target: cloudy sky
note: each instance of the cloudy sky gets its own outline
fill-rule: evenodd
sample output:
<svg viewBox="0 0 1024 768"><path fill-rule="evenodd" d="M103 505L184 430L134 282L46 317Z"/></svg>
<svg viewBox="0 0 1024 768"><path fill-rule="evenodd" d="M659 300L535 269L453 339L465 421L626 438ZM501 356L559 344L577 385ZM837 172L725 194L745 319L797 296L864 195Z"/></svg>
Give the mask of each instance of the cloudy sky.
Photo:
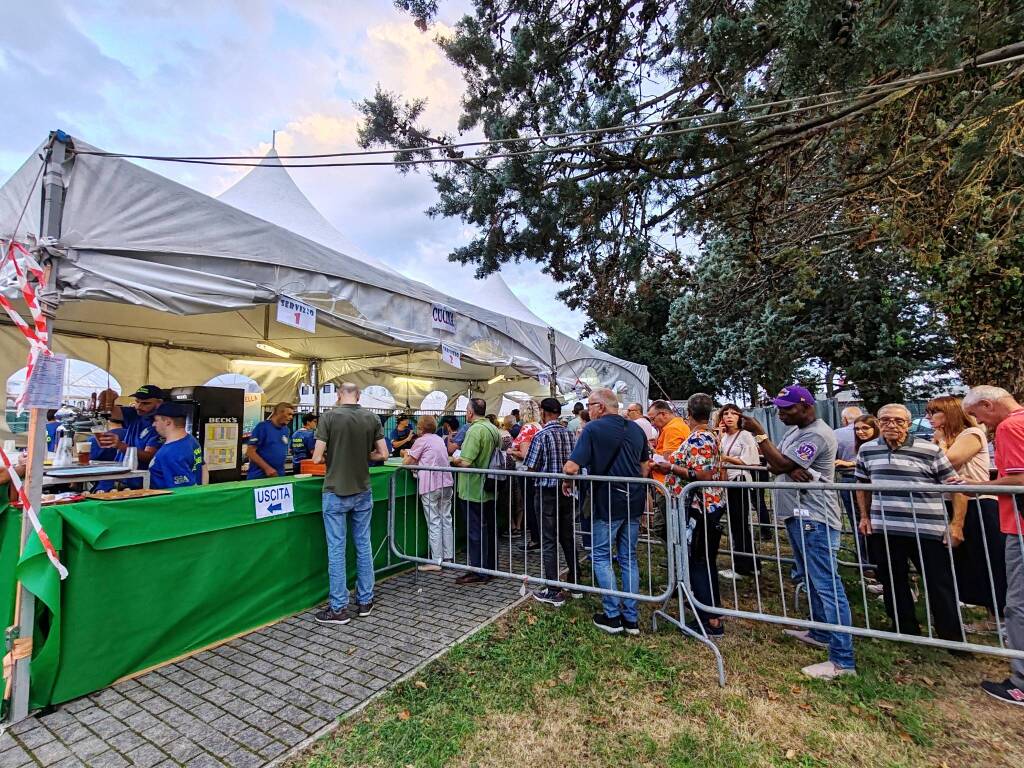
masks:
<svg viewBox="0 0 1024 768"><path fill-rule="evenodd" d="M60 128L108 151L173 155L262 154L269 148L272 129L277 129L277 149L281 154L355 150L357 116L352 102L372 95L377 82L388 90L429 100L425 123L435 129L454 129L463 83L431 40L455 21L467 4L459 0L444 0L438 28L424 35L387 0L223 0L214 3L197 0L93 0L83 3L38 0L7 4L0 40L0 89L7 105L4 129L0 134L0 180L7 178L54 128ZM420 280L436 285L448 270L470 271L445 260L451 248L468 240L472 233L455 220L430 220L423 212L435 199L430 179L412 173L404 177L389 168L345 169L292 169L296 182L323 214L359 248ZM512 265L501 272L507 284L535 314L571 335L577 335L586 319L554 299L558 287L534 265ZM148 167L209 194L219 194L247 170L162 164Z"/></svg>

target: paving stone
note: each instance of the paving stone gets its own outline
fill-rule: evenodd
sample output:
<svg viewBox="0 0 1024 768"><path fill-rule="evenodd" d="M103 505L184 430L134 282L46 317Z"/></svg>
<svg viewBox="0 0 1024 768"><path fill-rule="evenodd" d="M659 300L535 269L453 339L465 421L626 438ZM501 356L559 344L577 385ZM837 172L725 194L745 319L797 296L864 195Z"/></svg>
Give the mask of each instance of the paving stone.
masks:
<svg viewBox="0 0 1024 768"><path fill-rule="evenodd" d="M126 754L126 756L132 765L142 768L152 768L164 760L167 756L156 747L149 743Z"/></svg>
<svg viewBox="0 0 1024 768"><path fill-rule="evenodd" d="M89 737L92 733L86 726L76 721L70 725L57 728L53 732L61 741L67 744L71 744Z"/></svg>
<svg viewBox="0 0 1024 768"><path fill-rule="evenodd" d="M162 746L176 739L179 735L179 731L163 723L158 723L142 732L141 735L148 741L160 746Z"/></svg>
<svg viewBox="0 0 1024 768"><path fill-rule="evenodd" d="M210 726L220 732L229 735L233 735L242 730L248 727L247 723L240 719L230 714L223 714L215 720L211 721Z"/></svg>
<svg viewBox="0 0 1024 768"><path fill-rule="evenodd" d="M269 744L273 739L261 730L253 727L247 727L247 728L233 735L233 739L245 747L251 750L258 750Z"/></svg>
<svg viewBox="0 0 1024 768"><path fill-rule="evenodd" d="M0 736L0 765L12 768L20 768L25 765L35 765L30 755L20 746L16 744L11 736L5 735Z"/></svg>
<svg viewBox="0 0 1024 768"><path fill-rule="evenodd" d="M224 758L224 763L233 768L258 768L266 763L264 758L246 750L239 749Z"/></svg>
<svg viewBox="0 0 1024 768"><path fill-rule="evenodd" d="M185 764L186 768L222 768L225 764L211 755L203 753L192 758Z"/></svg>
<svg viewBox="0 0 1024 768"><path fill-rule="evenodd" d="M54 742L58 739L47 727L40 727L28 731L20 735L19 739L26 748L33 750L45 744Z"/></svg>
<svg viewBox="0 0 1024 768"><path fill-rule="evenodd" d="M77 721L87 726L91 726L91 724L108 717L106 711L100 707L94 705L89 708L75 714L74 716Z"/></svg>
<svg viewBox="0 0 1024 768"><path fill-rule="evenodd" d="M111 750L94 757L90 758L89 763L90 768L124 768L129 765L128 760L116 752Z"/></svg>
<svg viewBox="0 0 1024 768"><path fill-rule="evenodd" d="M106 739L124 731L128 730L128 726L115 718L108 716L90 724L89 728L100 737Z"/></svg>
<svg viewBox="0 0 1024 768"><path fill-rule="evenodd" d="M302 741L305 737L305 733L296 727L286 723L280 723L271 729L268 733L276 739L290 745L295 745Z"/></svg>
<svg viewBox="0 0 1024 768"><path fill-rule="evenodd" d="M130 731L125 731L107 739L107 743L122 753L127 753L148 743L142 734Z"/></svg>
<svg viewBox="0 0 1024 768"><path fill-rule="evenodd" d="M44 766L53 765L66 757L71 756L72 753L70 749L59 741L55 740L30 748L33 756Z"/></svg>
<svg viewBox="0 0 1024 768"><path fill-rule="evenodd" d="M274 741L269 744L265 747L259 750L260 755L267 759L272 759L280 755L286 751L287 747L280 742Z"/></svg>
<svg viewBox="0 0 1024 768"><path fill-rule="evenodd" d="M106 751L108 747L106 742L98 736L91 736L70 746L71 751L80 758L86 759L101 754Z"/></svg>
<svg viewBox="0 0 1024 768"><path fill-rule="evenodd" d="M142 711L138 704L130 700L126 699L107 708L108 712L121 720L125 720L133 715Z"/></svg>
<svg viewBox="0 0 1024 768"><path fill-rule="evenodd" d="M150 698L140 702L140 707L144 710L154 715L159 715L175 707L175 705L161 696L155 694Z"/></svg>
<svg viewBox="0 0 1024 768"><path fill-rule="evenodd" d="M59 708L58 710L38 718L38 722L43 726L52 729L58 727L72 724L74 720L72 713Z"/></svg>
<svg viewBox="0 0 1024 768"><path fill-rule="evenodd" d="M228 737L218 733L211 733L202 739L199 743L203 748L219 758L225 757L238 749L238 744Z"/></svg>
<svg viewBox="0 0 1024 768"><path fill-rule="evenodd" d="M316 733L334 719L332 717L330 720L317 717L312 717L297 726L308 734Z"/></svg>
<svg viewBox="0 0 1024 768"><path fill-rule="evenodd" d="M175 740L163 745L163 749L173 758L180 763L184 763L202 752L201 748L189 738L180 737Z"/></svg>
<svg viewBox="0 0 1024 768"><path fill-rule="evenodd" d="M53 765L52 768L85 768L86 764L79 759L73 756L70 756ZM48 765L47 768L51 768Z"/></svg>
<svg viewBox="0 0 1024 768"><path fill-rule="evenodd" d="M161 724L161 721L148 712L140 711L124 719L125 724L132 730L136 732L142 732L154 726Z"/></svg>

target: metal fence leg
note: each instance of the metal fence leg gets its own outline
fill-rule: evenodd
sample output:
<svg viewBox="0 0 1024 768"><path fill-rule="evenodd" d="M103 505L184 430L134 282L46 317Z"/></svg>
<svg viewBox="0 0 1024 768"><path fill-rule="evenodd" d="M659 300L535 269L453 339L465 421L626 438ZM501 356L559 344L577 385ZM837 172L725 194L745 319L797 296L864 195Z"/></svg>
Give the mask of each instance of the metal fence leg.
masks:
<svg viewBox="0 0 1024 768"><path fill-rule="evenodd" d="M675 560L678 564L677 582L676 591L679 615L678 620L663 609L654 611L654 621L659 617L676 627L684 634L707 646L714 655L720 688L726 685L726 676L724 658L716 643L709 638L704 629L699 633L687 626L685 619L687 607L696 616L696 610L692 593L689 587L689 556L687 543L685 539L685 507L671 498L667 499L666 508L669 561ZM689 494L683 493L684 504L689 498ZM672 557L673 549L676 556Z"/></svg>

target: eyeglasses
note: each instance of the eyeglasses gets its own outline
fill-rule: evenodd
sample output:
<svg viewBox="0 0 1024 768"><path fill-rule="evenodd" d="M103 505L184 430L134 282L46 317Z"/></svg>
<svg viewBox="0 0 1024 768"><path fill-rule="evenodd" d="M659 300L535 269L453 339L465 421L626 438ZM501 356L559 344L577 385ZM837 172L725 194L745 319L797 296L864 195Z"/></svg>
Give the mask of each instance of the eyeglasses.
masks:
<svg viewBox="0 0 1024 768"><path fill-rule="evenodd" d="M605 405L603 403L595 402L589 402L588 400L587 405L588 408L599 406Z"/></svg>
<svg viewBox="0 0 1024 768"><path fill-rule="evenodd" d="M884 417L878 419L878 422L883 425L887 424L896 425L906 425L910 423L907 419L895 417Z"/></svg>

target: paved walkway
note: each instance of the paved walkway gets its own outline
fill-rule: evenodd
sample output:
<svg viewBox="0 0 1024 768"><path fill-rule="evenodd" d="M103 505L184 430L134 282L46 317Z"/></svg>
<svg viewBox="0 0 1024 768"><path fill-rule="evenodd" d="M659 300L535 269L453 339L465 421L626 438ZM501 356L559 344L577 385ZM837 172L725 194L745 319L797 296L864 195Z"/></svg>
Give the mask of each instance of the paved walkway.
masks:
<svg viewBox="0 0 1024 768"><path fill-rule="evenodd" d="M172 766L257 768L280 760L297 747L329 730L340 716L361 705L376 693L414 671L519 600L518 583L497 579L484 586L456 587L453 572L417 575L409 571L378 584L373 615L339 628L316 625L307 611L185 660L59 706L54 712L21 722L0 737L0 767L57 766L61 768L137 766L167 768Z"/></svg>

